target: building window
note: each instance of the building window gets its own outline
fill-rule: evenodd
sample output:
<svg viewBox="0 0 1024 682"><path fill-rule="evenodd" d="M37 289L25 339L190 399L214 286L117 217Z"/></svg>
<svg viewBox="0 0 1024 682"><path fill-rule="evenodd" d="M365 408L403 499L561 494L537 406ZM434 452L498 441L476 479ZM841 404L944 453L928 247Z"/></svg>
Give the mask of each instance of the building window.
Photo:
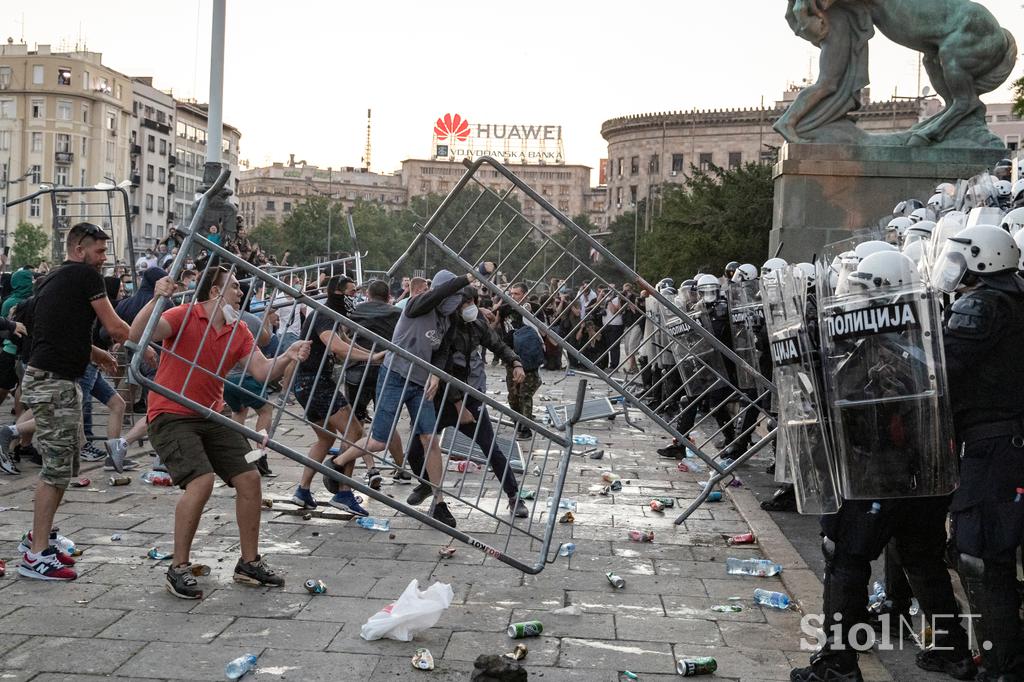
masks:
<svg viewBox="0 0 1024 682"><path fill-rule="evenodd" d="M152 152L156 152L155 143L155 137L152 135L147 135L147 151Z"/></svg>
<svg viewBox="0 0 1024 682"><path fill-rule="evenodd" d="M81 139L81 151L82 161L84 161L87 155L88 143L88 138L83 136Z"/></svg>
<svg viewBox="0 0 1024 682"><path fill-rule="evenodd" d="M283 202L283 211L287 213L292 211L292 206L291 202Z"/></svg>
<svg viewBox="0 0 1024 682"><path fill-rule="evenodd" d="M11 131L0 131L0 150L10 150L11 144Z"/></svg>
<svg viewBox="0 0 1024 682"><path fill-rule="evenodd" d="M115 146L113 140L106 140L106 162L113 162L115 157Z"/></svg>
<svg viewBox="0 0 1024 682"><path fill-rule="evenodd" d="M145 237L152 237L152 230L153 228L152 223L145 223L145 226L144 231Z"/></svg>
<svg viewBox="0 0 1024 682"><path fill-rule="evenodd" d="M122 88L120 84L115 84L115 98L120 99L122 98Z"/></svg>
<svg viewBox="0 0 1024 682"><path fill-rule="evenodd" d="M89 107L86 103L81 106L81 112L82 114L81 118L82 122L87 124L89 121Z"/></svg>
<svg viewBox="0 0 1024 682"><path fill-rule="evenodd" d="M31 152L43 152L43 133L39 132L31 132Z"/></svg>
<svg viewBox="0 0 1024 682"><path fill-rule="evenodd" d="M154 181L154 166L148 163L146 170L146 179L149 183Z"/></svg>
<svg viewBox="0 0 1024 682"><path fill-rule="evenodd" d="M159 142L159 153L162 155L166 155L167 151L167 141L162 138Z"/></svg>
<svg viewBox="0 0 1024 682"><path fill-rule="evenodd" d="M57 165L59 166L55 166L55 184L58 186L69 186L69 167L67 166Z"/></svg>
<svg viewBox="0 0 1024 682"><path fill-rule="evenodd" d="M165 213L165 197L161 196L157 198L157 212L161 214Z"/></svg>
<svg viewBox="0 0 1024 682"><path fill-rule="evenodd" d="M87 172L85 168L80 169L80 186L84 188L87 184ZM85 209L84 204L81 209L81 214L85 216Z"/></svg>
<svg viewBox="0 0 1024 682"><path fill-rule="evenodd" d="M630 175L637 175L639 172L639 156L632 156L630 166Z"/></svg>
<svg viewBox="0 0 1024 682"><path fill-rule="evenodd" d="M31 118L37 120L45 118L45 99L33 99L30 104Z"/></svg>
<svg viewBox="0 0 1024 682"><path fill-rule="evenodd" d="M90 73L87 71L83 71L82 78L82 88L85 90L89 90L91 85L90 77Z"/></svg>
<svg viewBox="0 0 1024 682"><path fill-rule="evenodd" d="M713 155L710 153L699 153L699 166L700 170L705 171L710 169L713 164Z"/></svg>
<svg viewBox="0 0 1024 682"><path fill-rule="evenodd" d="M56 116L58 120L68 121L72 121L72 102L65 100L57 100Z"/></svg>
<svg viewBox="0 0 1024 682"><path fill-rule="evenodd" d="M44 84L44 65L33 65L32 69L33 79L33 84L38 85Z"/></svg>
<svg viewBox="0 0 1024 682"><path fill-rule="evenodd" d="M0 119L11 119L15 117L15 113L14 100L6 99L4 100L0 100Z"/></svg>
<svg viewBox="0 0 1024 682"><path fill-rule="evenodd" d="M71 136L68 134L56 134L56 146L55 151L58 152L67 153L71 152Z"/></svg>
<svg viewBox="0 0 1024 682"><path fill-rule="evenodd" d="M742 163L742 152L729 152L729 169L735 169L741 167Z"/></svg>
<svg viewBox="0 0 1024 682"><path fill-rule="evenodd" d="M72 75L70 67L58 67L57 85L62 86L70 86Z"/></svg>
<svg viewBox="0 0 1024 682"><path fill-rule="evenodd" d="M631 206L636 206L638 198L638 188L635 184L630 187L630 202Z"/></svg>
<svg viewBox="0 0 1024 682"><path fill-rule="evenodd" d="M650 158L649 165L649 174L656 175L660 173L660 158L658 154L652 154Z"/></svg>
<svg viewBox="0 0 1024 682"><path fill-rule="evenodd" d="M166 169L160 168L158 172L158 180L160 184L166 184Z"/></svg>
<svg viewBox="0 0 1024 682"><path fill-rule="evenodd" d="M41 202L38 197L29 201L29 216L35 218L40 217L41 213Z"/></svg>
<svg viewBox="0 0 1024 682"><path fill-rule="evenodd" d="M274 211L276 210L275 205L275 201L273 200L267 200L266 203L266 210L269 211Z"/></svg>
<svg viewBox="0 0 1024 682"><path fill-rule="evenodd" d="M672 154L672 164L671 169L673 173L683 172L684 168L684 154Z"/></svg>
<svg viewBox="0 0 1024 682"><path fill-rule="evenodd" d="M30 183L37 185L41 183L41 165L33 165L30 169Z"/></svg>
<svg viewBox="0 0 1024 682"><path fill-rule="evenodd" d="M145 194L145 210L151 212L153 209L153 194Z"/></svg>
<svg viewBox="0 0 1024 682"><path fill-rule="evenodd" d="M0 88L5 89L10 89L12 70L10 66L2 66L0 69Z"/></svg>
<svg viewBox="0 0 1024 682"><path fill-rule="evenodd" d="M622 199L622 195L623 187L616 187L616 201L617 207L621 207Z"/></svg>
<svg viewBox="0 0 1024 682"><path fill-rule="evenodd" d="M105 125L106 129L111 130L116 130L116 112L111 111L106 112Z"/></svg>

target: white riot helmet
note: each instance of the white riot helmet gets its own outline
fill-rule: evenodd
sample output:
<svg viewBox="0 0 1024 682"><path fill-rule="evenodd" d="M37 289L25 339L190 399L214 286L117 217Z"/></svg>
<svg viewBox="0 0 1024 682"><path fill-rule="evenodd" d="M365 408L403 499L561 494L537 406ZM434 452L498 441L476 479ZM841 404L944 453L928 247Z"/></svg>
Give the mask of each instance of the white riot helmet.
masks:
<svg viewBox="0 0 1024 682"><path fill-rule="evenodd" d="M870 255L879 252L895 252L899 250L892 244L884 241L876 240L870 240L857 245L854 250L856 257L861 261Z"/></svg>
<svg viewBox="0 0 1024 682"><path fill-rule="evenodd" d="M860 262L856 271L849 276L849 285L852 293L863 292L885 287L902 287L914 284L920 281L917 267L913 260L902 253L887 251L880 251L866 257Z"/></svg>
<svg viewBox="0 0 1024 682"><path fill-rule="evenodd" d="M785 268L788 264L788 262L781 258L775 257L767 260L761 267L761 275L762 277L772 272Z"/></svg>
<svg viewBox="0 0 1024 682"><path fill-rule="evenodd" d="M932 220L932 211L927 207L914 210L909 217L912 223L916 223L925 220Z"/></svg>
<svg viewBox="0 0 1024 682"><path fill-rule="evenodd" d="M809 288L814 287L816 279L816 269L813 264L806 262L802 262L795 265L796 270L802 273L804 280Z"/></svg>
<svg viewBox="0 0 1024 682"><path fill-rule="evenodd" d="M674 280L671 278L663 278L656 286L656 290L661 291L667 287L674 287Z"/></svg>
<svg viewBox="0 0 1024 682"><path fill-rule="evenodd" d="M934 191L937 194L945 194L951 197L955 197L957 193L957 189L955 185L951 183L945 182L937 185Z"/></svg>
<svg viewBox="0 0 1024 682"><path fill-rule="evenodd" d="M1018 248L1022 250L1022 255L1021 260L1018 265L1018 270L1024 271L1024 230L1019 230L1013 237L1014 241Z"/></svg>
<svg viewBox="0 0 1024 682"><path fill-rule="evenodd" d="M908 242L903 246L902 254L911 259L915 264L919 265L924 257L925 248L928 243L927 240L915 240L917 241Z"/></svg>
<svg viewBox="0 0 1024 682"><path fill-rule="evenodd" d="M1024 177L1014 183L1012 190L1012 194L1011 198L1014 205L1016 205L1020 202L1024 202Z"/></svg>
<svg viewBox="0 0 1024 682"><path fill-rule="evenodd" d="M901 201L895 206L892 212L893 216L908 216L915 210L916 210L925 206L920 200L914 199L906 199L908 200Z"/></svg>
<svg viewBox="0 0 1024 682"><path fill-rule="evenodd" d="M954 209L954 197L944 193L936 193L928 200L928 208L936 218L942 215L947 211Z"/></svg>
<svg viewBox="0 0 1024 682"><path fill-rule="evenodd" d="M907 245L917 241L929 241L937 223L931 221L922 221L915 224L908 229L904 236L904 252Z"/></svg>
<svg viewBox="0 0 1024 682"><path fill-rule="evenodd" d="M759 274L757 268L753 265L748 263L741 265L736 269L731 281L734 283L739 283L753 281L757 279Z"/></svg>
<svg viewBox="0 0 1024 682"><path fill-rule="evenodd" d="M1007 180L999 180L994 183L996 194L996 198L1001 205L1008 204L1011 200L1013 192L1013 185Z"/></svg>
<svg viewBox="0 0 1024 682"><path fill-rule="evenodd" d="M916 221L908 217L899 216L892 219L888 224L885 231L885 241L892 245L898 245L902 240L905 233Z"/></svg>
<svg viewBox="0 0 1024 682"><path fill-rule="evenodd" d="M719 291L720 285L717 277L710 275L702 275L697 280L697 289L705 303L713 303L717 301L719 296Z"/></svg>
<svg viewBox="0 0 1024 682"><path fill-rule="evenodd" d="M1001 227L1015 237L1024 227L1024 208L1019 208L1011 211L1005 215L1001 223Z"/></svg>
<svg viewBox="0 0 1024 682"><path fill-rule="evenodd" d="M985 276L1017 271L1020 265L1021 250L1007 231L993 225L977 225L963 230L955 236L948 239L936 263L932 273L932 285L941 291L951 294L958 289L967 275Z"/></svg>

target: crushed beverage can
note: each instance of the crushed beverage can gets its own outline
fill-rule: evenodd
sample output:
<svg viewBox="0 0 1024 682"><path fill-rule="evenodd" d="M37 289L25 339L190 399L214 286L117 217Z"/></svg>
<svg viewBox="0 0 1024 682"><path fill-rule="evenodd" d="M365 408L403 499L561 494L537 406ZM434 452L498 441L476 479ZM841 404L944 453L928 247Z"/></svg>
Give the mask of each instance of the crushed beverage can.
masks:
<svg viewBox="0 0 1024 682"><path fill-rule="evenodd" d="M422 670L431 670L435 667L433 658L431 652L425 648L418 648L412 658L412 666L417 669Z"/></svg>
<svg viewBox="0 0 1024 682"><path fill-rule="evenodd" d="M649 543L654 541L654 531L643 531L635 529L631 529L627 532L629 539L635 542Z"/></svg>
<svg viewBox="0 0 1024 682"><path fill-rule="evenodd" d="M727 545L740 545L751 544L755 542L755 537L753 533L747 533L738 535L727 538Z"/></svg>
<svg viewBox="0 0 1024 682"><path fill-rule="evenodd" d="M536 637L541 635L543 631L543 625L540 621L535 620L512 624L507 628L508 636L513 639L521 639L529 637Z"/></svg>
<svg viewBox="0 0 1024 682"><path fill-rule="evenodd" d="M607 572L606 577L608 581L611 585L617 589L621 589L625 587L626 582L622 577L617 575L612 572Z"/></svg>
<svg viewBox="0 0 1024 682"><path fill-rule="evenodd" d="M304 584L305 589L311 594L324 594L327 590L326 584L322 580L316 579L308 579Z"/></svg>
<svg viewBox="0 0 1024 682"><path fill-rule="evenodd" d="M147 552L147 557L152 560L161 561L166 560L172 558L172 554L159 551L157 548L153 547Z"/></svg>
<svg viewBox="0 0 1024 682"><path fill-rule="evenodd" d="M658 497L654 499L660 502L667 508L673 508L675 505L675 499L670 497Z"/></svg>
<svg viewBox="0 0 1024 682"><path fill-rule="evenodd" d="M91 484L91 479L83 477L76 480L70 481L70 487L78 488L87 487Z"/></svg>
<svg viewBox="0 0 1024 682"><path fill-rule="evenodd" d="M658 499L653 499L649 504L651 511L658 512L664 512L666 505Z"/></svg>
<svg viewBox="0 0 1024 682"><path fill-rule="evenodd" d="M717 669L717 661L711 657L701 657L689 659L678 659L676 665L676 669L678 674L685 677L693 676L708 675L715 673Z"/></svg>
<svg viewBox="0 0 1024 682"><path fill-rule="evenodd" d="M132 480L130 476L113 476L109 477L109 484L112 486L125 486L130 484Z"/></svg>
<svg viewBox="0 0 1024 682"><path fill-rule="evenodd" d="M717 613L737 613L743 611L743 606L736 604L732 604L730 605L716 605L712 606L710 610Z"/></svg>

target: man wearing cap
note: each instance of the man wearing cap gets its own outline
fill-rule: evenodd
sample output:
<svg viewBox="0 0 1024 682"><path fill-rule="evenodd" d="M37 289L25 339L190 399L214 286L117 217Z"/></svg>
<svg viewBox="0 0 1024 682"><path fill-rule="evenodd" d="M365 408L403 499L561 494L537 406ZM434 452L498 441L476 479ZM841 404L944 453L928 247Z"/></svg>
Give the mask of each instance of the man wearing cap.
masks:
<svg viewBox="0 0 1024 682"><path fill-rule="evenodd" d="M43 461L34 501L33 527L23 540L24 554L18 570L23 577L45 580L74 580L78 575L71 567L75 561L60 548L52 523L63 494L73 477L78 475L80 464L79 456L84 442L81 395L77 382L91 361L110 373L117 371L112 355L92 346L92 327L96 318L116 343L128 338L129 326L118 317L110 303L100 270L106 260L108 235L95 225L83 222L73 226L66 237L66 260L40 282L29 312L33 343L23 382L22 399L32 411L36 422L35 436Z"/></svg>

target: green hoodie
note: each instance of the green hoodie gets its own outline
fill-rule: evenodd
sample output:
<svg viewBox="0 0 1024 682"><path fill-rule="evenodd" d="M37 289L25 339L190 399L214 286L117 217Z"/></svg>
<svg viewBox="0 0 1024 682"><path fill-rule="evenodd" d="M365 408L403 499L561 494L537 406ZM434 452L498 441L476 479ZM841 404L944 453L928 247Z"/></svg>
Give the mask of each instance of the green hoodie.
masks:
<svg viewBox="0 0 1024 682"><path fill-rule="evenodd" d="M0 316L7 318L14 307L31 296L33 292L34 278L33 273L29 270L22 269L13 273L11 278L12 294L5 300L0 308ZM17 355L17 348L14 343L9 340L5 340L3 344L3 351L10 354Z"/></svg>

